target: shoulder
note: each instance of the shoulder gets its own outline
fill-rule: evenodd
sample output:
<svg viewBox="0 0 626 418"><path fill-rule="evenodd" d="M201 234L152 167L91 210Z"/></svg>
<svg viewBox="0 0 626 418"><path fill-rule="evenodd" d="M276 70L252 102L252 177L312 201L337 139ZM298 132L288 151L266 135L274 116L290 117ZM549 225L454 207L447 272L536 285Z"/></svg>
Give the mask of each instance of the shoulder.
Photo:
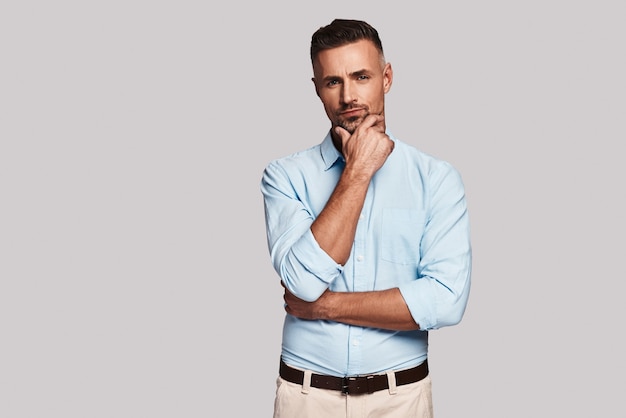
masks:
<svg viewBox="0 0 626 418"><path fill-rule="evenodd" d="M414 146L394 137L393 139L395 143L394 152L398 151L398 155L402 157L405 161L419 169L420 171L432 174L439 172L443 173L448 172L459 173L452 164L445 160L423 151Z"/></svg>
<svg viewBox="0 0 626 418"><path fill-rule="evenodd" d="M320 157L320 144L314 146L271 160L266 166L266 170L281 168L285 170L290 170L312 164Z"/></svg>
<svg viewBox="0 0 626 418"><path fill-rule="evenodd" d="M320 154L320 144L271 160L264 168L261 179L263 184L273 183L280 184L290 184L299 178L307 177L310 173L319 171L322 164Z"/></svg>
<svg viewBox="0 0 626 418"><path fill-rule="evenodd" d="M334 146L329 131L322 142L310 147L279 158L275 159L268 164L266 170L275 168L279 168L293 174L300 172L316 172L327 169L338 159L340 155Z"/></svg>

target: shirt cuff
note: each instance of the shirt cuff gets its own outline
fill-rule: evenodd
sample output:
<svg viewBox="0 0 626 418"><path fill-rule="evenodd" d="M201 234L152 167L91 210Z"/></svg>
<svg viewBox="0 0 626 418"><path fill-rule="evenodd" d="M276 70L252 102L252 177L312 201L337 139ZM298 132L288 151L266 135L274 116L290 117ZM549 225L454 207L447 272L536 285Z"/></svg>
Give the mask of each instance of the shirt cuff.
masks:
<svg viewBox="0 0 626 418"><path fill-rule="evenodd" d="M435 309L437 305L437 301L432 299L436 297L436 293L429 289L433 285L432 280L427 277L423 277L411 282L399 286L399 289L415 322L420 326L420 330L426 331L436 329L437 325L437 318Z"/></svg>
<svg viewBox="0 0 626 418"><path fill-rule="evenodd" d="M301 265L306 271L305 276L307 273L318 279L316 280L307 280L305 286L303 282L297 296L309 301L316 300L343 271L343 266L334 261L319 245L309 228L303 235L298 242L292 249L293 254Z"/></svg>

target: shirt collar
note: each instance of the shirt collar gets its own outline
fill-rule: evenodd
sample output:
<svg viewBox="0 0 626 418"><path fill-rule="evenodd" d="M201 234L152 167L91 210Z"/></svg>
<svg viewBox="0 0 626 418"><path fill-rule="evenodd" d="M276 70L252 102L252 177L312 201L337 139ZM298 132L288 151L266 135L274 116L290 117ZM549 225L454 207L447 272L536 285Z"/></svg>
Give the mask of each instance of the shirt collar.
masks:
<svg viewBox="0 0 626 418"><path fill-rule="evenodd" d="M332 137L329 131L321 144L320 151L321 149L321 155L325 166L325 170L329 169L339 160L344 161L343 155L336 149L332 140Z"/></svg>

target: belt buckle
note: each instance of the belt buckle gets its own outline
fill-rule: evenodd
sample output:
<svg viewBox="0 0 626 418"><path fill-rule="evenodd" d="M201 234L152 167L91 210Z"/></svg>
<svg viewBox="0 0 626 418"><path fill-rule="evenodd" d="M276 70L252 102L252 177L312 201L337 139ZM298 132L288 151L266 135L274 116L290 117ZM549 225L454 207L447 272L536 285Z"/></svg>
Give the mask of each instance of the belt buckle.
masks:
<svg viewBox="0 0 626 418"><path fill-rule="evenodd" d="M352 381L356 380L356 377L354 377L344 376L342 379L342 387L341 391L342 395L348 395L349 393L349 381Z"/></svg>
<svg viewBox="0 0 626 418"><path fill-rule="evenodd" d="M360 379L365 379L364 383L366 384L367 390L363 392L357 392L360 393L368 393L370 394L374 392L370 386L370 382L374 379L374 375L364 375L366 376L360 375L362 376L344 376L342 379L342 386L341 391L342 395L350 395L350 382L354 382ZM356 388L359 389L358 385Z"/></svg>

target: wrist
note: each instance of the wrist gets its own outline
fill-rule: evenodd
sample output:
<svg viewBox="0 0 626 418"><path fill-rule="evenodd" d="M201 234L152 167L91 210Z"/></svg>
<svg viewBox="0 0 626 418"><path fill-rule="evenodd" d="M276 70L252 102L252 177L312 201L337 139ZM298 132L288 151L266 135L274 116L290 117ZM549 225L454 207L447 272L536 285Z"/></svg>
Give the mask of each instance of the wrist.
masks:
<svg viewBox="0 0 626 418"><path fill-rule="evenodd" d="M316 317L322 320L333 320L332 311L333 313L333 303L336 298L336 293L329 290L326 291L318 300L316 304L317 311L316 313Z"/></svg>

